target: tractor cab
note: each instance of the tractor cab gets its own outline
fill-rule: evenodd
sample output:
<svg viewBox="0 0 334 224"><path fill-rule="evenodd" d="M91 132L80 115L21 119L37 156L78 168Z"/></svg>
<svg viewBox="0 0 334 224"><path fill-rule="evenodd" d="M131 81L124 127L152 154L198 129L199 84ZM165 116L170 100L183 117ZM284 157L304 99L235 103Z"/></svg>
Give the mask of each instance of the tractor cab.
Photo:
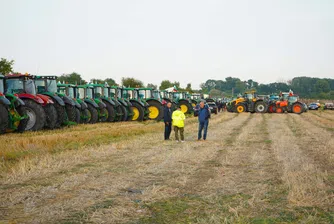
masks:
<svg viewBox="0 0 334 224"><path fill-rule="evenodd" d="M3 94L0 96L3 96L4 90L4 76L0 74L0 94Z"/></svg>
<svg viewBox="0 0 334 224"><path fill-rule="evenodd" d="M158 90L154 90L153 88L140 88L139 87L138 92L140 99L145 100L148 106L148 112L149 110L148 118L152 120L162 120L163 118L163 105L161 100L160 93Z"/></svg>
<svg viewBox="0 0 334 224"><path fill-rule="evenodd" d="M60 95L64 95L69 97L73 99L76 99L77 94L76 91L77 93L77 88L75 88L75 85L69 84L64 84L58 83L57 86L57 91Z"/></svg>
<svg viewBox="0 0 334 224"><path fill-rule="evenodd" d="M26 94L35 95L37 94L36 89L35 82L34 84L33 76L28 74L24 75L18 74L14 74L16 75L10 75L6 77L6 92L12 94Z"/></svg>
<svg viewBox="0 0 334 224"><path fill-rule="evenodd" d="M35 76L34 79L35 79L35 83L37 90L38 93L42 94L47 92L53 94L57 92L57 80L56 82L57 77L55 76Z"/></svg>
<svg viewBox="0 0 334 224"><path fill-rule="evenodd" d="M145 91L139 92L141 91L137 88L122 88L122 97L127 99L131 102L132 106L133 115L132 120L140 121L145 120L146 120L150 117L149 116L148 104L144 99L146 93Z"/></svg>

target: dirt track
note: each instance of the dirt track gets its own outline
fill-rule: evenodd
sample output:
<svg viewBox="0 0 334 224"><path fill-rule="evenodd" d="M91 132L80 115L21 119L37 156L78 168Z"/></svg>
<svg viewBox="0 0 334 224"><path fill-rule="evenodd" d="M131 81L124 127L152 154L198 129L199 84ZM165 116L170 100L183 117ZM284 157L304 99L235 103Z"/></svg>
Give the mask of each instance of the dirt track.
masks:
<svg viewBox="0 0 334 224"><path fill-rule="evenodd" d="M0 222L35 223L233 223L249 223L254 222L283 223L334 223L334 215L332 206L334 202L334 140L333 136L334 112L309 112L301 115L287 114L244 114L225 113L215 116L210 120L208 141L196 141L197 131L196 118L188 119L185 130L186 142L162 141L163 131L163 123L148 123L153 131L133 136L126 137L114 143L95 147L84 147L77 150L68 150L22 161L2 176L0 187ZM122 128L146 128L142 124L124 123Z"/></svg>

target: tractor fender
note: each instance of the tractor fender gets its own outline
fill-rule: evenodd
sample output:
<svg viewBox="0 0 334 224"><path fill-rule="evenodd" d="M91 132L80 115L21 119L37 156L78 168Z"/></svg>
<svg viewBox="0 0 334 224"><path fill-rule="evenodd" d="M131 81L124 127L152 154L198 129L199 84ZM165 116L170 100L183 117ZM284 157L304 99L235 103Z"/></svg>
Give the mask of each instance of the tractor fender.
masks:
<svg viewBox="0 0 334 224"><path fill-rule="evenodd" d="M76 108L78 108L80 110L82 108L81 104L80 104L76 101L73 100Z"/></svg>
<svg viewBox="0 0 334 224"><path fill-rule="evenodd" d="M55 103L56 101L59 105L64 106L65 106L65 103L62 99L62 98L56 95L51 95L53 96L50 96Z"/></svg>
<svg viewBox="0 0 334 224"><path fill-rule="evenodd" d="M0 97L0 104L2 104L8 106L12 103L5 97Z"/></svg>
<svg viewBox="0 0 334 224"><path fill-rule="evenodd" d="M120 105L120 102L116 99L112 98L112 100L115 104L116 107Z"/></svg>
<svg viewBox="0 0 334 224"><path fill-rule="evenodd" d="M130 102L135 102L139 104L144 107L145 107L145 104L142 102L134 99L130 99Z"/></svg>
<svg viewBox="0 0 334 224"><path fill-rule="evenodd" d="M15 107L18 107L22 105L25 105L24 101L20 99L20 98L13 94L5 94L6 98L12 103L13 103Z"/></svg>
<svg viewBox="0 0 334 224"><path fill-rule="evenodd" d="M99 108L101 109L106 108L106 104L104 102L100 101L98 104Z"/></svg>
<svg viewBox="0 0 334 224"><path fill-rule="evenodd" d="M158 101L160 100L154 99L150 99L146 101L150 106L150 102L153 102L151 101L156 102L157 102L161 104L162 107L162 102Z"/></svg>
<svg viewBox="0 0 334 224"><path fill-rule="evenodd" d="M128 104L122 99L118 99L118 103L119 101L121 105L122 104L124 107L128 107Z"/></svg>
<svg viewBox="0 0 334 224"><path fill-rule="evenodd" d="M65 104L68 104L72 106L76 106L75 105L74 99L73 101L70 97L64 95L62 98Z"/></svg>
<svg viewBox="0 0 334 224"><path fill-rule="evenodd" d="M75 102L78 103L81 107L81 109L84 110L88 108L87 104L83 101L80 103L80 105L79 102Z"/></svg>
<svg viewBox="0 0 334 224"><path fill-rule="evenodd" d="M19 98L22 99L29 99L34 101L39 104L44 104L44 102L41 98L31 94L22 93L24 94L19 94Z"/></svg>
<svg viewBox="0 0 334 224"><path fill-rule="evenodd" d="M112 106L116 106L115 102L113 100L106 98L102 98L102 102L105 101L112 105Z"/></svg>
<svg viewBox="0 0 334 224"><path fill-rule="evenodd" d="M85 99L84 102L91 105L96 108L100 108L99 107L96 103L97 102L92 101L94 100L89 99Z"/></svg>
<svg viewBox="0 0 334 224"><path fill-rule="evenodd" d="M47 105L48 104L54 104L53 100L48 96L40 94L37 94L35 95L43 100L43 106Z"/></svg>

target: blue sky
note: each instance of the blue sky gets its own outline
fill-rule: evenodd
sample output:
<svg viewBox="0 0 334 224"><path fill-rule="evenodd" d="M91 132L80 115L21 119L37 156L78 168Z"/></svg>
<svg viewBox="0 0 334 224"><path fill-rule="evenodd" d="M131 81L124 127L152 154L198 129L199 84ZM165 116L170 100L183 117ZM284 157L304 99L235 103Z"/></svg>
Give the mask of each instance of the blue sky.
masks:
<svg viewBox="0 0 334 224"><path fill-rule="evenodd" d="M0 36L0 57L15 60L15 71L37 74L46 74L59 75L65 73L78 72L86 79L111 77L120 83L121 77L135 77L147 83L159 84L164 79L179 81L183 87L190 81L195 88L208 79L223 79L229 76L238 77L243 80L252 79L265 83L291 79L295 76L305 76L334 78L334 0L328 0L195 0L116 0L0 0L1 9L0 20L1 27Z"/></svg>

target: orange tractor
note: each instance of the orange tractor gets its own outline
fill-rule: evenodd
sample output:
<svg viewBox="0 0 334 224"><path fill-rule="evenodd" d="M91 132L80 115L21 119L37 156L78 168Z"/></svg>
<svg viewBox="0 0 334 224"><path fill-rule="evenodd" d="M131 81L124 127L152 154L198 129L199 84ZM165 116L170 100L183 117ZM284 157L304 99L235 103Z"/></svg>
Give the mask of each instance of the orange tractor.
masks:
<svg viewBox="0 0 334 224"><path fill-rule="evenodd" d="M288 92L282 93L280 95L280 99L269 104L268 112L271 113L281 113L286 112L300 114L304 112L304 105L299 101L299 97L296 95L294 95L292 91Z"/></svg>

